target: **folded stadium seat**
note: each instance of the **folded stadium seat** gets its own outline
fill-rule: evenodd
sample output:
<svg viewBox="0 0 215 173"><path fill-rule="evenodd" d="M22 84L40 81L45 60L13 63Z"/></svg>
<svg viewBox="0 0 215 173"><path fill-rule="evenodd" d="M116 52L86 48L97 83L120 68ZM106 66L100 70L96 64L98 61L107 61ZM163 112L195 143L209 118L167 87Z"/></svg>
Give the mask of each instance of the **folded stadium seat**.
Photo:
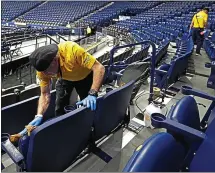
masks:
<svg viewBox="0 0 215 173"><path fill-rule="evenodd" d="M10 93L14 93L14 90L17 89L20 91L24 90L25 88L25 86L23 85L16 85L18 86L14 86L3 90L2 88L2 94L4 95Z"/></svg>
<svg viewBox="0 0 215 173"><path fill-rule="evenodd" d="M165 64L161 65L158 69L154 70L156 71L155 78L155 86L159 87L161 89L167 89L169 85L173 84L175 82L179 79L179 77L185 73L188 66L188 61L186 56L182 56L177 58L173 60L172 60L170 64Z"/></svg>
<svg viewBox="0 0 215 173"><path fill-rule="evenodd" d="M31 121L32 121L37 113L37 108L39 96L36 96L23 101L22 101L12 105L4 107L1 110L1 116L2 124L1 129L3 134L4 133L15 134L19 132ZM44 115L44 121L46 121L48 119L53 117L55 112L55 101L56 93L54 89L52 92L51 90L51 101L49 106L45 114Z"/></svg>
<svg viewBox="0 0 215 173"><path fill-rule="evenodd" d="M36 86L36 87L28 89L21 91L19 97L20 101L23 101L24 100L35 96L39 96L40 94L40 86Z"/></svg>
<svg viewBox="0 0 215 173"><path fill-rule="evenodd" d="M146 62L135 62L131 64L130 64L124 69L120 71L119 71L117 79L117 85L120 86L124 85L124 84L128 83L132 80L135 80L135 82L132 93L130 101L131 104L132 102L132 101L135 97L144 81L146 81L147 77L148 77L149 67L150 64Z"/></svg>
<svg viewBox="0 0 215 173"><path fill-rule="evenodd" d="M134 81L133 80L119 88L113 90L109 92L104 96L98 100L97 105L97 109L95 113L94 126L94 133L93 137L94 141L98 140L103 137L110 134L113 130L119 126L124 124L125 119L128 118L126 114L127 110L131 96L132 90L134 85Z"/></svg>
<svg viewBox="0 0 215 173"><path fill-rule="evenodd" d="M1 107L5 107L13 104L17 102L18 102L18 98L19 96L17 94L13 93L8 93L10 94L2 95L1 98Z"/></svg>
<svg viewBox="0 0 215 173"><path fill-rule="evenodd" d="M26 169L23 169L23 165L19 165L21 171L34 172L39 172L43 171L48 172L54 171L55 172L61 172L68 168L71 164L77 157L87 146L89 142L94 116L94 112L89 109L85 107L82 107L66 114L62 116L52 119L46 122L39 126L31 132L30 136L25 138L21 138L19 142L19 146L21 154L17 153L16 157L17 156L24 156L24 162L26 166Z"/></svg>
<svg viewBox="0 0 215 173"><path fill-rule="evenodd" d="M104 96L99 98L96 112L92 111L89 109L83 107L75 110L64 115L50 120L45 122L32 131L30 136L21 138L19 142L19 147L21 152L24 157L24 161L26 164L26 171L64 171L77 157L88 145L91 140L89 139L93 136L93 140L97 140L105 135L107 135L112 131L119 125L122 125L124 120L126 116L127 107L128 107L132 89L133 87L134 81L132 81L127 84L108 93ZM16 157L23 158L16 152ZM92 125L94 128L93 134L92 136ZM44 155L40 155L42 151ZM12 153L11 157L15 156ZM110 104L112 104L110 108ZM7 153L11 151L9 150Z"/></svg>
<svg viewBox="0 0 215 173"><path fill-rule="evenodd" d="M141 145L135 150L134 154L133 154L123 170L123 172L176 172L180 171L181 165L185 157L185 150L183 146L175 140L173 136L170 134L163 132L155 134L149 138Z"/></svg>
<svg viewBox="0 0 215 173"><path fill-rule="evenodd" d="M136 53L125 59L123 64L130 64L137 61L140 61L147 57L149 48L149 44L148 46Z"/></svg>

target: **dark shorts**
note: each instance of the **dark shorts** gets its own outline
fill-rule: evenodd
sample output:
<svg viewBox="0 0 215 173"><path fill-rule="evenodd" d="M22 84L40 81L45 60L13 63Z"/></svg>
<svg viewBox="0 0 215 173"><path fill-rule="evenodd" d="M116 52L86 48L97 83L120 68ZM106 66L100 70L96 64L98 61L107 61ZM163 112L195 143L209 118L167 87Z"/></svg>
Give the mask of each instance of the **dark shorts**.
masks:
<svg viewBox="0 0 215 173"><path fill-rule="evenodd" d="M65 106L69 105L70 96L74 88L75 88L81 100L82 100L88 96L88 93L92 85L93 79L93 72L91 72L85 79L78 81L69 81L61 79L58 79L57 83L56 81L56 101L55 112L55 116L59 116L65 114L64 109Z"/></svg>

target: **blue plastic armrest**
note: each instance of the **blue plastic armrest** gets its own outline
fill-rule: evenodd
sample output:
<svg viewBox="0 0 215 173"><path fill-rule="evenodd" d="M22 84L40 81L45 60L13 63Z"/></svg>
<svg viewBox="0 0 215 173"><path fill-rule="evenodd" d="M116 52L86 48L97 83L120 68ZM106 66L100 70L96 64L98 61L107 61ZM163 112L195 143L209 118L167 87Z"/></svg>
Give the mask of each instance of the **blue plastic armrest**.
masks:
<svg viewBox="0 0 215 173"><path fill-rule="evenodd" d="M156 71L156 74L160 74L164 75L167 74L167 71L158 69L154 70Z"/></svg>
<svg viewBox="0 0 215 173"><path fill-rule="evenodd" d="M185 95L192 95L200 97L208 100L215 101L215 97L207 94L207 93L202 92L192 88L193 87L186 86L182 86L182 93Z"/></svg>
<svg viewBox="0 0 215 173"><path fill-rule="evenodd" d="M13 161L15 164L19 165L24 161L24 157L12 143L10 142L9 135L6 135L2 134L1 140L2 138L1 144L2 150L4 150L9 156Z"/></svg>
<svg viewBox="0 0 215 173"><path fill-rule="evenodd" d="M186 138L196 141L201 141L205 139L207 135L202 132L185 125L184 125L173 120L167 118L163 115L159 113L153 113L151 116L152 127L153 126L157 128L164 128L168 130L182 135Z"/></svg>

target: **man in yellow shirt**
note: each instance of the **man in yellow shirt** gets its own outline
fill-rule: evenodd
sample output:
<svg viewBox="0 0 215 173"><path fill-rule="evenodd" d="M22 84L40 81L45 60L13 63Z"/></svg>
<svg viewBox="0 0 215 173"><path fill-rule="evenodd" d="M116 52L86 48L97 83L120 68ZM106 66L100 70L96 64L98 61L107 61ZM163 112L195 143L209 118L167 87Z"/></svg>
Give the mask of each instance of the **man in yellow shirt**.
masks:
<svg viewBox="0 0 215 173"><path fill-rule="evenodd" d="M205 7L204 9L199 12L194 15L192 19L192 21L190 27L190 32L193 27L192 39L193 38L194 43L198 44L197 45L196 50L196 55L201 55L200 52L202 46L204 41L204 32L203 34L204 28L205 30L207 26L208 16L209 8Z"/></svg>
<svg viewBox="0 0 215 173"><path fill-rule="evenodd" d="M41 90L41 95L39 101L38 110L37 114L42 116L48 107L50 100L50 90L51 78L58 78L56 85L56 116L63 115L64 113L64 107L69 104L69 98L73 88L75 88L82 101L77 103L86 106L92 110L95 110L96 106L96 98L100 87L101 87L105 71L104 66L97 61L96 58L91 55L76 43L69 41L64 42L59 44L60 45L53 44L46 46L41 47L37 49L33 52L29 58L31 63L37 71L37 76L40 82Z"/></svg>
<svg viewBox="0 0 215 173"><path fill-rule="evenodd" d="M33 120L28 124L24 130L17 134L11 136L11 141L13 142L18 140L22 136L27 133L27 129L40 125L43 119L43 116L49 105L51 97L50 96L50 88L52 78L58 78L56 85L56 98L55 115L59 116L64 114L64 107L68 105L71 92L75 88L80 97L81 101L75 104L86 106L92 110L96 110L96 100L99 89L101 87L105 71L104 66L97 61L96 58L91 55L76 43L69 41L64 42L59 44L60 45L53 44L41 47L37 49L30 55L29 60L31 64L37 71L37 77L40 81L41 93L38 105L37 114Z"/></svg>
<svg viewBox="0 0 215 173"><path fill-rule="evenodd" d="M92 31L89 25L87 28L87 36L89 37L90 36Z"/></svg>

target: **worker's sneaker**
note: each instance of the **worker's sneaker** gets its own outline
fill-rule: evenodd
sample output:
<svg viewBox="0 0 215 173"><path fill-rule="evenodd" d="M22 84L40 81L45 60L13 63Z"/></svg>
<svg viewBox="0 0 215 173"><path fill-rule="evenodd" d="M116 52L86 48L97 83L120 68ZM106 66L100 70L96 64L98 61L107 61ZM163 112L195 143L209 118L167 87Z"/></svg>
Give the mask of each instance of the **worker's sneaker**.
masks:
<svg viewBox="0 0 215 173"><path fill-rule="evenodd" d="M202 55L200 53L196 53L196 56Z"/></svg>

